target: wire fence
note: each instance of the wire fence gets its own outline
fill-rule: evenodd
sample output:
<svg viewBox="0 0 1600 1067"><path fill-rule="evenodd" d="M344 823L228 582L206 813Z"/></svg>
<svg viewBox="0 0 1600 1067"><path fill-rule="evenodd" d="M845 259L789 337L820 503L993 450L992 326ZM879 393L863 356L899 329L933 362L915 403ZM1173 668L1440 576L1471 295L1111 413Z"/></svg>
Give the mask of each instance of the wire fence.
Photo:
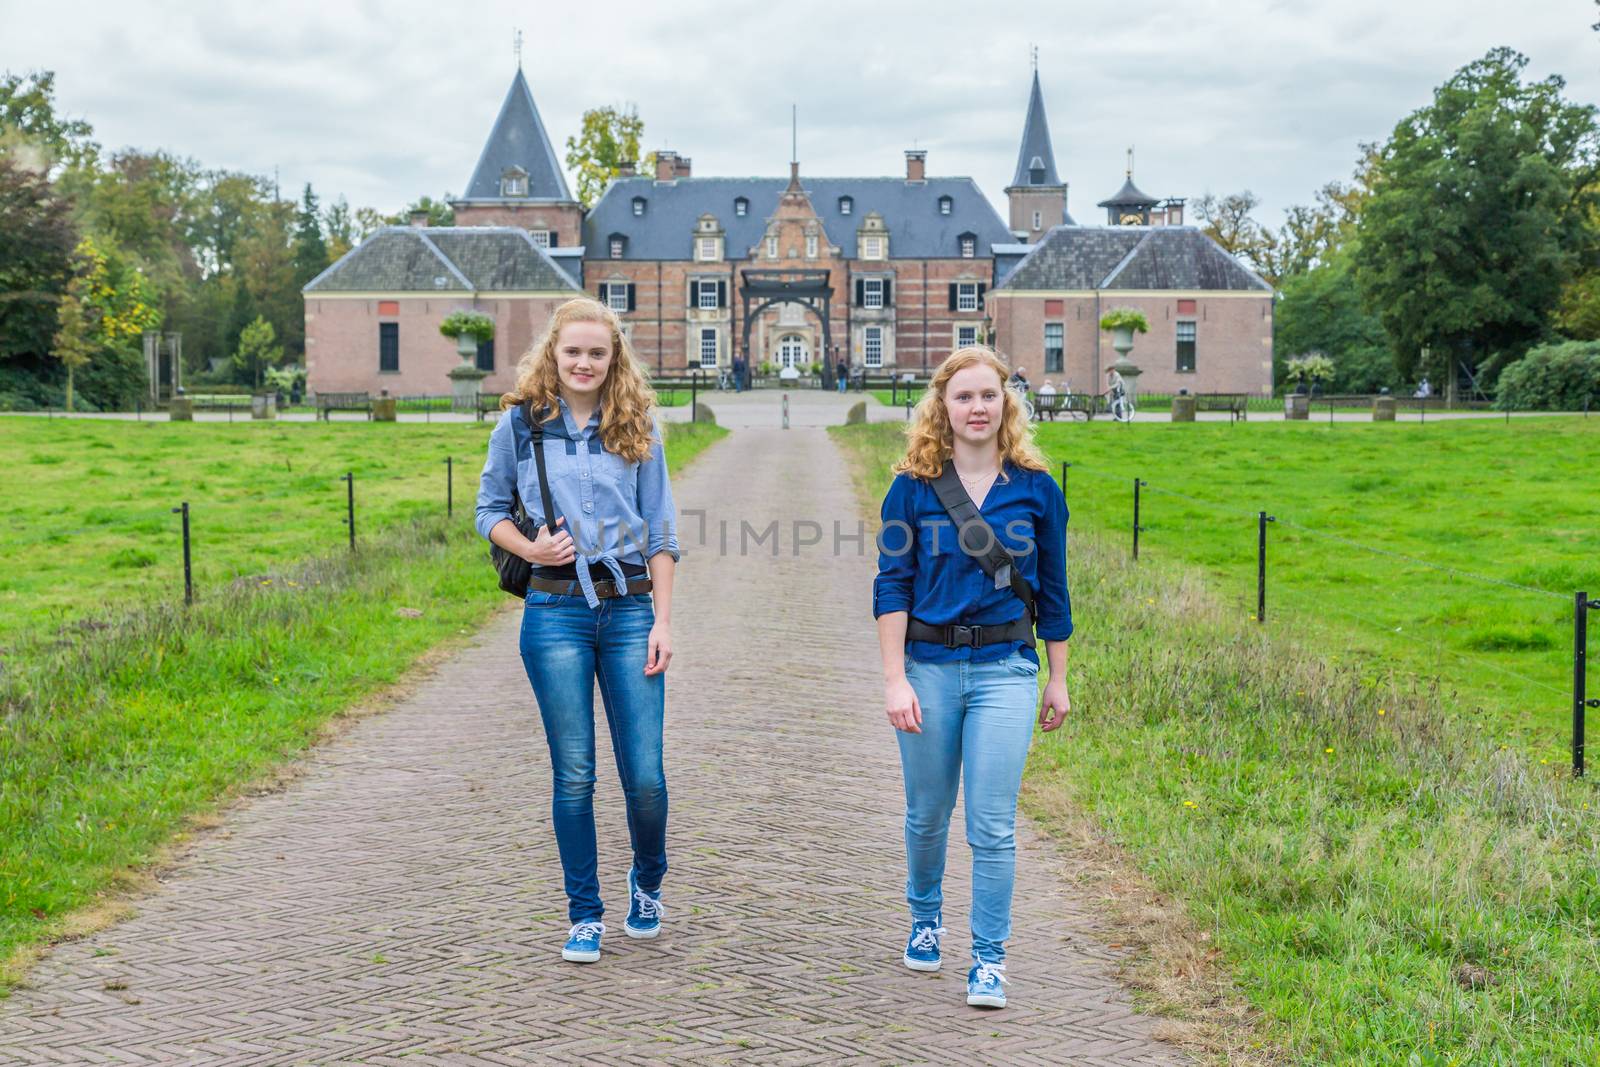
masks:
<svg viewBox="0 0 1600 1067"><path fill-rule="evenodd" d="M1588 614L1600 609L1600 599L1590 599L1587 590L1562 591L1478 572L1411 553L1370 544L1257 508L1206 498L1130 475L1063 461L1059 474L1064 494L1071 479L1088 478L1100 487L1101 503L1120 486L1127 494L1127 529L1132 559L1139 560L1142 540L1148 553L1151 533L1165 534L1168 528L1152 520L1151 502L1169 499L1200 510L1213 521L1239 521L1239 551L1231 552L1209 544L1205 564L1231 573L1233 568L1253 563L1255 577L1253 622L1268 625L1269 557L1275 571L1288 567L1287 579L1274 579L1274 598L1286 591L1302 598L1297 621L1318 625L1328 616L1338 617L1353 630L1406 644L1425 661L1439 654L1515 681L1536 691L1565 698L1572 713L1571 742L1572 773L1581 778L1585 772L1585 711L1600 707L1600 700L1588 697L1586 675ZM1417 605L1437 606L1448 582L1492 590L1554 609L1557 601L1571 611L1571 687L1566 688L1491 659L1449 647L1442 634L1427 638L1405 630L1407 624L1429 628ZM1328 595L1313 596L1299 579L1317 560L1295 549L1308 542L1338 554L1341 567L1361 555L1392 567L1362 587L1367 613L1353 612ZM1380 616L1398 611L1399 626L1381 625ZM1406 580L1415 577L1434 583L1420 589ZM1281 531L1269 537L1269 527Z"/></svg>

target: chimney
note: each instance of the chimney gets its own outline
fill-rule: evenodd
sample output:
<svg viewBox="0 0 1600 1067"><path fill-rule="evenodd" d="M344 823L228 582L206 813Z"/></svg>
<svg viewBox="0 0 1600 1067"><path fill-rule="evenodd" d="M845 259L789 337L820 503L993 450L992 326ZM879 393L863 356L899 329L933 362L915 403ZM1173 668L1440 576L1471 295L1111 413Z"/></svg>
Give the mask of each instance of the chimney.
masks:
<svg viewBox="0 0 1600 1067"><path fill-rule="evenodd" d="M909 182L924 182L926 178L926 151L913 149L905 151L907 173L905 178Z"/></svg>
<svg viewBox="0 0 1600 1067"><path fill-rule="evenodd" d="M670 150L659 150L656 155L655 181L666 181L671 180L675 177L677 158L677 154Z"/></svg>
<svg viewBox="0 0 1600 1067"><path fill-rule="evenodd" d="M673 176L676 178L687 178L691 176L691 167L692 161L690 158L679 155L674 158L674 169Z"/></svg>
<svg viewBox="0 0 1600 1067"><path fill-rule="evenodd" d="M636 176L636 161L632 160L625 160L618 163L617 177L628 178Z"/></svg>
<svg viewBox="0 0 1600 1067"><path fill-rule="evenodd" d="M410 213L409 220L410 227L418 228L426 228L429 224L429 213L425 210L414 210Z"/></svg>

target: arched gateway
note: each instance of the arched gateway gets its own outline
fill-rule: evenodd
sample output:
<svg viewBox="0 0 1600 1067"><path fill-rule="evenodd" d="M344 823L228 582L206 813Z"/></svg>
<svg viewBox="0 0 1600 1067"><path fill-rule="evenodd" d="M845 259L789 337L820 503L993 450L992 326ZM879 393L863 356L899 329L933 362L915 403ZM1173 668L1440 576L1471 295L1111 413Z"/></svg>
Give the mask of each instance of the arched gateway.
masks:
<svg viewBox="0 0 1600 1067"><path fill-rule="evenodd" d="M835 381L835 352L831 337L830 315L832 292L829 270L761 270L745 269L740 272L741 280L739 295L742 302L743 323L741 351L747 366L750 362L750 333L756 318L773 306L790 303L803 306L819 319L822 329L822 346L815 356L823 361L823 387L832 387Z"/></svg>

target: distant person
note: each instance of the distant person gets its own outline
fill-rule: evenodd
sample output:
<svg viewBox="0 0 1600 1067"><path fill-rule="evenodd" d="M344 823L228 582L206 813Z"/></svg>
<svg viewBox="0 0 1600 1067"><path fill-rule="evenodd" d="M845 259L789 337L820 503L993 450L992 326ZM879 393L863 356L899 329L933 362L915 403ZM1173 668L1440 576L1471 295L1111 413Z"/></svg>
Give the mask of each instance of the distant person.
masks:
<svg viewBox="0 0 1600 1067"><path fill-rule="evenodd" d="M1046 379L1038 389L1037 394L1040 401L1044 401L1048 398L1053 398L1056 394L1056 388L1050 380ZM1041 414L1049 417L1052 422L1055 412L1050 404L1041 404L1039 409Z"/></svg>
<svg viewBox="0 0 1600 1067"><path fill-rule="evenodd" d="M743 391L744 385L744 380L747 364L745 359L741 356L736 355L732 361L733 371L734 389L736 393Z"/></svg>
<svg viewBox="0 0 1600 1067"><path fill-rule="evenodd" d="M837 362L835 369L836 377L836 388L839 393L845 393L848 387L849 373L849 363L841 357Z"/></svg>
<svg viewBox="0 0 1600 1067"><path fill-rule="evenodd" d="M1425 375L1421 380L1414 394L1414 398L1425 399L1432 395L1432 388L1428 379Z"/></svg>

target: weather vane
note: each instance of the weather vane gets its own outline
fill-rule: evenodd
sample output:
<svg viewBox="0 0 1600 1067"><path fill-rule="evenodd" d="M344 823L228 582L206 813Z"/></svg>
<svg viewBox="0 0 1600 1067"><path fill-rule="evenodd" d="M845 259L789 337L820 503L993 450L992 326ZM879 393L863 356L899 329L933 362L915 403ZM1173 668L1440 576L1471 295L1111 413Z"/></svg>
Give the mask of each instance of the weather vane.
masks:
<svg viewBox="0 0 1600 1067"><path fill-rule="evenodd" d="M514 52L518 69L522 69L522 45L523 35L521 29L514 29Z"/></svg>
<svg viewBox="0 0 1600 1067"><path fill-rule="evenodd" d="M1030 60L1033 71L1037 73L1038 65L1038 46L1030 44L1029 48L1030 52Z"/></svg>

